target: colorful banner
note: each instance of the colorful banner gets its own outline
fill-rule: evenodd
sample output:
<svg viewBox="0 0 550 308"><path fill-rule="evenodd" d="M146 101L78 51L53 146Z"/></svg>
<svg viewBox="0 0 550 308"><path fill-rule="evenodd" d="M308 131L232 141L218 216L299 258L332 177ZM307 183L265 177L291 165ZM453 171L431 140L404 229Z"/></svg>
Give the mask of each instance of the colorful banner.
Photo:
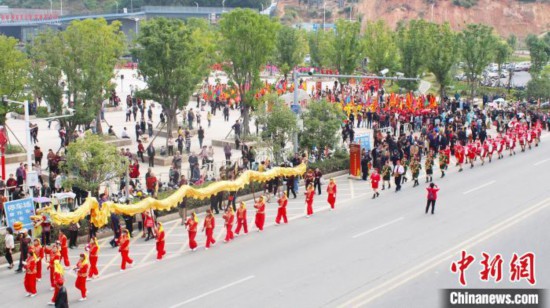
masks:
<svg viewBox="0 0 550 308"><path fill-rule="evenodd" d="M360 163L361 159L360 154L361 156L361 146L358 144L354 143L350 145L350 174L353 176L360 176L361 174L361 167Z"/></svg>

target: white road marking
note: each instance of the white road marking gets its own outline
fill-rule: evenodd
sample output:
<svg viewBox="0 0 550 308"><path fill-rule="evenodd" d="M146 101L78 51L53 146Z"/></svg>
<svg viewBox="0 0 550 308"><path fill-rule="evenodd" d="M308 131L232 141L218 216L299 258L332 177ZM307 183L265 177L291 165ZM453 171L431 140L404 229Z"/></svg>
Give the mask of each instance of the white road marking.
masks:
<svg viewBox="0 0 550 308"><path fill-rule="evenodd" d="M548 161L550 161L550 159L546 159L541 161L540 161L534 164L534 166L537 166L543 164Z"/></svg>
<svg viewBox="0 0 550 308"><path fill-rule="evenodd" d="M226 289L231 287L245 282L251 279L255 278L256 277L252 275L233 282L218 288L202 294L198 296L189 299L183 302L174 305L169 308L175 308L180 307L193 302L207 296L212 294Z"/></svg>
<svg viewBox="0 0 550 308"><path fill-rule="evenodd" d="M463 194L468 194L470 193L478 190L491 185L495 183L496 181L493 180L493 181L488 182L479 186L464 192Z"/></svg>
<svg viewBox="0 0 550 308"><path fill-rule="evenodd" d="M423 274L432 270L444 262L456 256L458 251L467 250L520 222L525 219L550 206L550 197L494 225L490 228L464 241L445 251L390 279L376 285L376 286L338 306L342 308L347 307L363 307L374 300Z"/></svg>
<svg viewBox="0 0 550 308"><path fill-rule="evenodd" d="M354 185L352 180L350 178L349 183L350 186L349 187L350 189L351 197L353 200L355 196L354 189Z"/></svg>
<svg viewBox="0 0 550 308"><path fill-rule="evenodd" d="M367 234L373 232L377 230L385 227L400 221L404 219L404 217L399 217L401 218L396 219L381 225L376 227L352 236L354 239Z"/></svg>

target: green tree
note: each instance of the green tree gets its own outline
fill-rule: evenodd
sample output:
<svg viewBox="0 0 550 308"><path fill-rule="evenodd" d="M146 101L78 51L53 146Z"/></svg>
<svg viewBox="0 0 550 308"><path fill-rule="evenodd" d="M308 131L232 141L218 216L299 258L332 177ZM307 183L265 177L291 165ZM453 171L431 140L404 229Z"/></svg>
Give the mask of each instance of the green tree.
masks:
<svg viewBox="0 0 550 308"><path fill-rule="evenodd" d="M35 95L43 98L50 108L50 112L58 115L62 115L63 103L62 99L63 95L63 63L65 60L63 57L63 45L60 34L51 29L40 33L35 37L32 43L28 48L28 53L31 60L30 79L30 83Z"/></svg>
<svg viewBox="0 0 550 308"><path fill-rule="evenodd" d="M80 21L73 21L65 31L59 33L62 44L62 62L61 66L66 77L67 90L69 95L69 100L75 110L75 116L66 119L67 131L73 131L77 125L88 125L95 117L97 132L102 134L100 115L100 109L103 101L107 98L114 86L111 80L114 76L114 67L125 49L126 38L121 30L121 23L117 21L108 24L103 18L99 19L88 19Z"/></svg>
<svg viewBox="0 0 550 308"><path fill-rule="evenodd" d="M286 79L289 72L303 61L306 48L307 47L303 33L296 29L288 26L281 26L277 34L276 45L277 45L276 62Z"/></svg>
<svg viewBox="0 0 550 308"><path fill-rule="evenodd" d="M527 96L535 100L539 99L543 102L549 100L550 100L550 65L546 65L538 77L533 77L527 84Z"/></svg>
<svg viewBox="0 0 550 308"><path fill-rule="evenodd" d="M336 30L331 41L332 45L331 51L332 51L331 57L335 67L339 72L341 74L351 74L354 72L362 58L362 53L360 48L358 48L360 45L360 23L347 21L340 18L336 23Z"/></svg>
<svg viewBox="0 0 550 308"><path fill-rule="evenodd" d="M530 53L531 61L531 65L530 72L534 77L539 76L542 70L547 63L550 59L550 45L547 44L543 38L539 38L534 35L527 35L526 42Z"/></svg>
<svg viewBox="0 0 550 308"><path fill-rule="evenodd" d="M419 76L422 68L426 62L426 56L428 49L434 47L428 45L428 23L422 20L412 20L407 24L399 24L397 31L397 44L400 54L400 63L402 73L407 77L415 77ZM412 91L418 89L418 81L400 81L399 84L408 90Z"/></svg>
<svg viewBox="0 0 550 308"><path fill-rule="evenodd" d="M95 196L98 196L98 191L101 185L111 180L120 178L125 175L128 167L128 158L120 156L116 147L105 142L101 136L91 134L87 133L85 137L78 139L67 147L66 156L66 161L62 162L60 169L68 175L62 186L76 186L84 190L89 191Z"/></svg>
<svg viewBox="0 0 550 308"><path fill-rule="evenodd" d="M507 42L507 41L502 40L498 42L497 41L495 48L495 62L497 63L498 67L498 71L499 77L498 82L498 86L500 86L500 82L501 80L500 76L502 72L502 65L508 61L513 51L513 50Z"/></svg>
<svg viewBox="0 0 550 308"><path fill-rule="evenodd" d="M365 53L369 60L368 65L370 71L377 74L384 69L387 69L394 72L398 67L399 59L399 54L394 33L382 19L375 22L368 22L365 31L363 44Z"/></svg>
<svg viewBox="0 0 550 308"><path fill-rule="evenodd" d="M224 67L231 80L238 87L241 98L243 122L243 135L247 136L249 133L250 109L255 106L253 95L264 85L260 79L260 70L261 66L265 65L268 58L272 55L276 48L275 37L278 25L267 17L249 9L237 9L225 14L220 21L220 28L221 38L220 45L222 53L224 59L232 64Z"/></svg>
<svg viewBox="0 0 550 308"><path fill-rule="evenodd" d="M516 49L517 45L517 36L516 36L513 34L511 34L506 40L508 44L512 49L512 51Z"/></svg>
<svg viewBox="0 0 550 308"><path fill-rule="evenodd" d="M27 82L28 77L29 61L24 53L17 49L18 40L0 34L0 96L6 96L10 99L17 100L21 98L24 94L24 88ZM6 115L10 110L4 106L0 106L0 125L4 125L6 120Z"/></svg>
<svg viewBox="0 0 550 308"><path fill-rule="evenodd" d="M258 120L258 124L265 125L266 130L262 132L262 138L265 142L265 146L271 149L276 163L283 161L283 151L286 145L297 131L297 125L296 116L284 102L280 100L277 94L273 93L264 96L259 99L259 104L257 109L255 112ZM268 111L268 105L270 110Z"/></svg>
<svg viewBox="0 0 550 308"><path fill-rule="evenodd" d="M190 20L186 22L178 19L155 18L142 24L137 41L138 47L132 50L133 55L139 59L139 71L146 79L148 88L141 93L148 98L152 99L162 105L167 117L167 130L168 136L172 136L172 131L175 125L177 110L187 105L190 97L196 87L208 74L208 68L212 61L209 56L212 52L212 34L205 20Z"/></svg>
<svg viewBox="0 0 550 308"><path fill-rule="evenodd" d="M303 122L304 128L300 137L300 143L301 147L309 149L313 148L315 146L320 150L327 146L333 149L338 140L337 133L341 126L342 120L345 116L344 112L336 105L325 100L319 101L311 101L303 115Z"/></svg>
<svg viewBox="0 0 550 308"><path fill-rule="evenodd" d="M451 28L449 24L447 23L441 25L435 24L429 24L430 48L427 49L426 60L426 66L429 71L433 73L440 86L440 98L445 97L445 88L451 83L451 68L456 64L457 60L458 44L457 40L458 36Z"/></svg>
<svg viewBox="0 0 550 308"><path fill-rule="evenodd" d="M461 43L460 50L464 64L464 71L470 86L471 96L473 98L475 94L475 90L484 69L494 58L494 50L496 40L491 27L479 24L469 24L460 34L460 39Z"/></svg>
<svg viewBox="0 0 550 308"><path fill-rule="evenodd" d="M331 56L335 53L333 44L331 43L334 37L334 33L331 31L317 31L308 33L308 42L311 60L311 65L319 67L327 67L333 63L333 60Z"/></svg>

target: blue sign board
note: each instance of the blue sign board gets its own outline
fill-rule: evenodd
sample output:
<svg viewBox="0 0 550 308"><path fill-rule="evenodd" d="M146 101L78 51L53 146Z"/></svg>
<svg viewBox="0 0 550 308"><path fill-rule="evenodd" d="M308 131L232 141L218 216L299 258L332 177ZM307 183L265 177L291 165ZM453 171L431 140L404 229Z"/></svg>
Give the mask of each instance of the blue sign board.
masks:
<svg viewBox="0 0 550 308"><path fill-rule="evenodd" d="M370 136L369 134L365 134L363 135L355 136L354 141L356 143L360 145L361 147L361 149L365 149L368 151L371 149L370 144Z"/></svg>
<svg viewBox="0 0 550 308"><path fill-rule="evenodd" d="M23 228L30 229L32 226L31 216L35 215L35 209L32 198L26 198L28 199L23 199L12 201L7 202L4 204L5 212L7 219L7 224L11 227L15 222L19 221L23 223Z"/></svg>

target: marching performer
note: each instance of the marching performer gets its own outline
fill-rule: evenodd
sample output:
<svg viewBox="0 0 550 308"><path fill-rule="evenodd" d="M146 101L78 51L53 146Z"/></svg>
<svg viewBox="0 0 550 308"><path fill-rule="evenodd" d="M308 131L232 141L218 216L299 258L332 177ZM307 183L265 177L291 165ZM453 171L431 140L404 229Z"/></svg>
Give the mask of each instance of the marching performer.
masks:
<svg viewBox="0 0 550 308"><path fill-rule="evenodd" d="M444 150L440 150L439 155L439 165L441 173L441 178L445 177L445 171L447 164L447 158L446 154Z"/></svg>
<svg viewBox="0 0 550 308"><path fill-rule="evenodd" d="M421 166L419 161L417 157L412 157L410 165L412 177L414 184L413 182L413 187L415 187L419 185L418 178Z"/></svg>
<svg viewBox="0 0 550 308"><path fill-rule="evenodd" d="M427 156L425 161L426 177L426 183L431 182L432 182L433 178L433 164L434 166L433 159L433 153L430 149L430 151Z"/></svg>
<svg viewBox="0 0 550 308"><path fill-rule="evenodd" d="M492 157L497 146L495 139L490 139L486 142L488 142L488 155L489 163L493 162L492 161Z"/></svg>
<svg viewBox="0 0 550 308"><path fill-rule="evenodd" d="M45 253L45 249L41 246L40 241L39 239L34 239L34 244L33 248L37 259L36 260L36 277L37 281L41 281L42 275L42 260L44 259Z"/></svg>
<svg viewBox="0 0 550 308"><path fill-rule="evenodd" d="M474 144L470 143L471 144L468 144L466 148L467 152L468 160L472 169L474 166L474 160L476 156L476 149Z"/></svg>
<svg viewBox="0 0 550 308"><path fill-rule="evenodd" d="M64 233L60 231L59 234L58 240L60 247L61 259L64 263L65 267L70 267L70 263L68 255L68 249L67 238Z"/></svg>
<svg viewBox="0 0 550 308"><path fill-rule="evenodd" d="M328 196L327 201L330 205L331 206L331 210L333 210L335 205L337 189L337 186L334 180L335 179L330 179L329 183L327 186L327 190Z"/></svg>
<svg viewBox="0 0 550 308"><path fill-rule="evenodd" d="M86 297L87 291L86 286L87 276L89 265L88 256L87 258L86 254L82 253L81 255L80 253L80 258L75 268L73 269L76 271L77 275L75 286L81 293L81 297L78 301L84 301L88 298Z"/></svg>
<svg viewBox="0 0 550 308"><path fill-rule="evenodd" d="M373 173L372 173L370 178L371 182L371 186L373 190L373 195L372 200L380 195L378 191L379 184L380 180L380 175L377 168L374 168Z"/></svg>
<svg viewBox="0 0 550 308"><path fill-rule="evenodd" d="M37 273L37 269L38 257L35 252L35 249L31 246L28 251L28 256L25 262L25 269L24 286L27 293L26 296L29 297L34 297L37 293L36 289Z"/></svg>
<svg viewBox="0 0 550 308"><path fill-rule="evenodd" d="M509 155L510 156L517 154L515 153L516 141L516 137L514 133L512 133L509 137L508 139Z"/></svg>
<svg viewBox="0 0 550 308"><path fill-rule="evenodd" d="M157 222L157 228L156 233L157 235L156 240L157 260L160 261L166 253L165 248L165 233L162 222Z"/></svg>
<svg viewBox="0 0 550 308"><path fill-rule="evenodd" d="M54 243L50 247L46 246L45 250L46 256L46 260L48 263L48 268L50 272L50 283L51 287L50 290L54 290L56 285L55 280L55 262L60 260L61 256L58 246Z"/></svg>
<svg viewBox="0 0 550 308"><path fill-rule="evenodd" d="M505 148L505 146L507 143L506 138L501 135L499 138L498 143L497 154L498 159L502 159L504 157L502 153Z"/></svg>
<svg viewBox="0 0 550 308"><path fill-rule="evenodd" d="M235 216L233 210L232 206L228 206L223 217L223 218L225 222L224 224L226 229L226 236L224 242L228 242L234 239L233 230L232 231Z"/></svg>
<svg viewBox="0 0 550 308"><path fill-rule="evenodd" d="M286 225L288 222L286 208L288 203L288 199L285 191L281 196L278 200L278 209L276 219L275 221L277 225L279 225L281 220L282 219Z"/></svg>
<svg viewBox="0 0 550 308"><path fill-rule="evenodd" d="M208 214L206 214L203 226L203 233L205 230L206 238L206 248L204 249L208 250L210 247L210 245L214 245L216 241L215 240L213 235L214 233L215 223L215 219L211 209L209 209L205 212Z"/></svg>
<svg viewBox="0 0 550 308"><path fill-rule="evenodd" d="M463 171L463 167L462 166L464 162L465 153L464 152L464 148L460 143L456 143L458 144L455 144L455 155L457 162L457 166L459 166L459 172L461 172Z"/></svg>
<svg viewBox="0 0 550 308"><path fill-rule="evenodd" d="M246 206L244 202L240 202L239 208L237 210L237 226L235 232L236 236L238 236L240 232L241 228L243 228L245 234L249 233L248 232L247 223L247 213Z"/></svg>
<svg viewBox="0 0 550 308"><path fill-rule="evenodd" d="M194 210L191 214L191 216L187 218L187 220L185 224L188 232L189 243L189 247L192 251L196 251L198 245L195 239L197 232L197 228L199 220Z"/></svg>
<svg viewBox="0 0 550 308"><path fill-rule="evenodd" d="M263 229L265 221L265 206L264 197L260 195L258 202L255 203L254 207L256 210L255 220L255 224L258 229L259 232L263 231ZM314 184L310 184L311 186Z"/></svg>
<svg viewBox="0 0 550 308"><path fill-rule="evenodd" d="M403 156L402 163L404 170L404 172L402 178L402 183L404 183L408 181L408 178L406 176L410 163L410 160L406 158L408 157L406 156L407 155Z"/></svg>
<svg viewBox="0 0 550 308"><path fill-rule="evenodd" d="M51 301L47 304L52 306L55 305L60 289L63 285L64 281L64 269L59 260L55 260L54 262L53 269L54 274L53 275L54 287L53 291L54 291Z"/></svg>
<svg viewBox="0 0 550 308"><path fill-rule="evenodd" d="M390 165L388 160L385 165L382 168L382 183L383 181L382 190L386 189L385 188L385 183L388 182L388 188L391 189L391 173L392 169Z"/></svg>
<svg viewBox="0 0 550 308"><path fill-rule="evenodd" d="M134 262L129 256L130 236L128 230L124 228L122 228L120 237L117 241L119 246L119 251L121 255L121 268L120 272L125 271L127 263L131 266Z"/></svg>
<svg viewBox="0 0 550 308"><path fill-rule="evenodd" d="M98 272L97 264L98 260L98 256L100 249L99 245L97 241L96 237L91 237L90 242L86 249L89 253L89 261L90 265L89 268L88 279L90 280L97 277L99 273Z"/></svg>
<svg viewBox="0 0 550 308"><path fill-rule="evenodd" d="M313 216L313 202L315 193L313 185L310 184L307 189L305 193L306 197L305 199L307 206L307 213L306 217L309 218L312 214Z"/></svg>

